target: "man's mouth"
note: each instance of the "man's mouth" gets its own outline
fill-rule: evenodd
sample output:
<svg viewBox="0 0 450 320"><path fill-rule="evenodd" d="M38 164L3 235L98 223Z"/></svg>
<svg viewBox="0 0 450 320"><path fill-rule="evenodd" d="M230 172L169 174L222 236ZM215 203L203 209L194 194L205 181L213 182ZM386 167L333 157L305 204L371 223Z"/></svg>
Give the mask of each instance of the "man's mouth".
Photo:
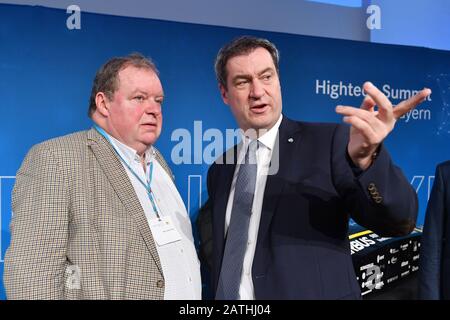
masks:
<svg viewBox="0 0 450 320"><path fill-rule="evenodd" d="M263 113L268 109L269 105L267 104L257 104L259 105L254 105L250 108L252 112L257 113Z"/></svg>
<svg viewBox="0 0 450 320"><path fill-rule="evenodd" d="M158 125L155 123L145 123L141 125L144 127L149 128L154 128Z"/></svg>

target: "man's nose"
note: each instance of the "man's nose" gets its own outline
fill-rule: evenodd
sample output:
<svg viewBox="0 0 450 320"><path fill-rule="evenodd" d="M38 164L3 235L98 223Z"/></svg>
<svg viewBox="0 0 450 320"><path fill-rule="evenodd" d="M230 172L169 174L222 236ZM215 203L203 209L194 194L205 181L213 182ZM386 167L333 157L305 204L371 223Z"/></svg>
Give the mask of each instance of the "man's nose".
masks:
<svg viewBox="0 0 450 320"><path fill-rule="evenodd" d="M253 81L252 81L250 93L250 97L254 99L258 99L262 97L264 94L265 93L263 84L257 79Z"/></svg>
<svg viewBox="0 0 450 320"><path fill-rule="evenodd" d="M161 114L162 110L161 109L161 103L154 100L149 100L149 101L146 106L145 112L148 114L154 114L155 116Z"/></svg>

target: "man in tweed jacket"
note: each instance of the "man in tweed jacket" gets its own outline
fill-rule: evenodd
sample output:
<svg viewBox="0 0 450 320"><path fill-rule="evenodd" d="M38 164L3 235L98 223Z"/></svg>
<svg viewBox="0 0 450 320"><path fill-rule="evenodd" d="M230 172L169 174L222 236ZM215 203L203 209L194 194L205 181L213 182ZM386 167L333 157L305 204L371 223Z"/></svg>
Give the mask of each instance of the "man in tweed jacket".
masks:
<svg viewBox="0 0 450 320"><path fill-rule="evenodd" d="M111 59L96 73L90 101L89 115L96 124L96 128L53 139L34 146L27 155L18 173L13 193L12 207L14 213L11 225L11 243L5 257L4 283L8 299L201 299L201 286L199 264L194 247L190 222L183 203L173 183L171 171L159 152L152 146L160 135L162 123L161 107L163 92L154 63L139 54ZM177 237L170 243L159 243L151 226L154 217L153 207L163 217L171 216ZM137 172L145 180L153 169L154 184L150 175L151 192L139 185ZM128 161L127 154L134 155L138 164Z"/></svg>

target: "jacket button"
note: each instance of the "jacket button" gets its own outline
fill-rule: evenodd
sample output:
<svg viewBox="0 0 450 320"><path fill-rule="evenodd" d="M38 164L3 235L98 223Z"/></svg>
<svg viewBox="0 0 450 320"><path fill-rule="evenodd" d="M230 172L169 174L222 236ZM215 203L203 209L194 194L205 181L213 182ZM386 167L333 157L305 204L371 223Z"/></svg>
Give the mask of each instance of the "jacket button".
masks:
<svg viewBox="0 0 450 320"><path fill-rule="evenodd" d="M162 280L158 280L157 283L157 287L159 288L163 288L164 286L164 281Z"/></svg>
<svg viewBox="0 0 450 320"><path fill-rule="evenodd" d="M376 190L376 187L374 183L369 183L368 188L369 191Z"/></svg>

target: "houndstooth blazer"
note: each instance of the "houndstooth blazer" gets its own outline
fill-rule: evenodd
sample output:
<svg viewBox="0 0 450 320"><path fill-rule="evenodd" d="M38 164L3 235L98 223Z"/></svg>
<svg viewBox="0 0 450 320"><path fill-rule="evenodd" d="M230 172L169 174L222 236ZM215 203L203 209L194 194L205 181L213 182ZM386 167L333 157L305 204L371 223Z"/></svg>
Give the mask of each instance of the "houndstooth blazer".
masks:
<svg viewBox="0 0 450 320"><path fill-rule="evenodd" d="M11 243L4 258L4 283L8 299L162 299L164 295L164 279L160 262L153 238L142 208L126 172L111 146L95 129L75 133L38 144L30 150L17 174L12 200ZM172 178L171 171L158 151L156 159Z"/></svg>

